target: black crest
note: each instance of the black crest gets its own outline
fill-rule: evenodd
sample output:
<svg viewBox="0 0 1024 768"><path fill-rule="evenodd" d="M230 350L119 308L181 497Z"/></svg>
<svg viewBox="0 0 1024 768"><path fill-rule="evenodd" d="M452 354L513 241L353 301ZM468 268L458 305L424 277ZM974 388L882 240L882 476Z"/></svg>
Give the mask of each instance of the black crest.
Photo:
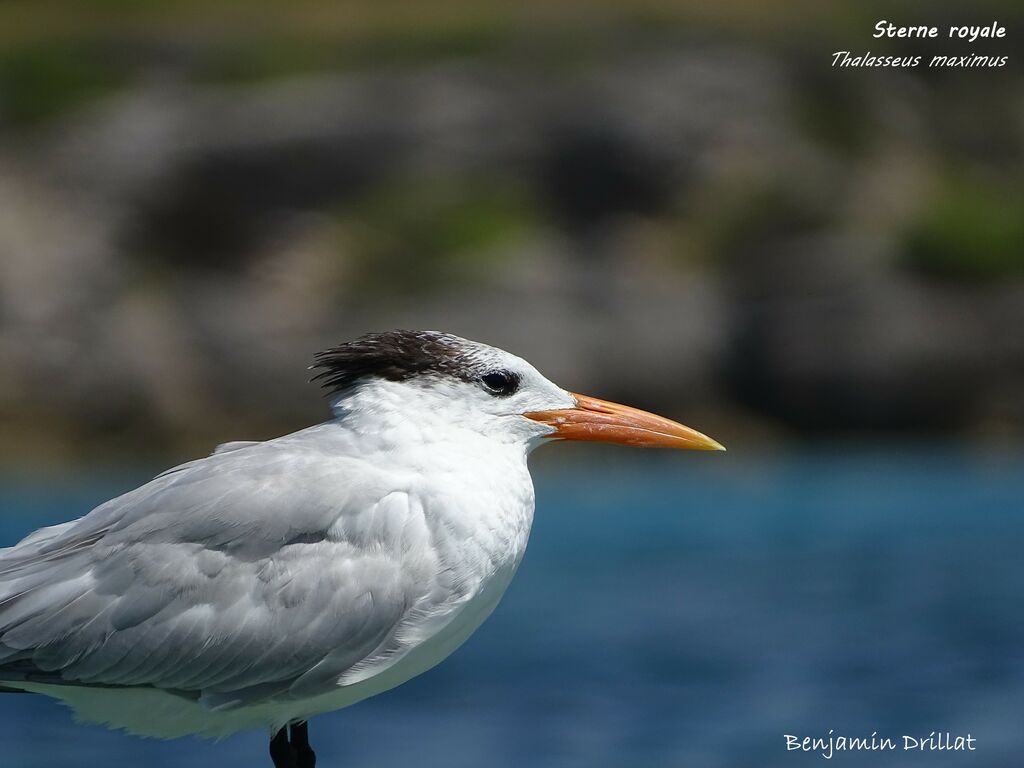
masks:
<svg viewBox="0 0 1024 768"><path fill-rule="evenodd" d="M321 382L323 386L334 392L344 391L362 378L375 377L399 382L423 374L449 375L464 380L473 380L478 374L464 341L449 334L427 331L396 330L369 334L326 350L315 355L313 369L320 369L312 380Z"/></svg>

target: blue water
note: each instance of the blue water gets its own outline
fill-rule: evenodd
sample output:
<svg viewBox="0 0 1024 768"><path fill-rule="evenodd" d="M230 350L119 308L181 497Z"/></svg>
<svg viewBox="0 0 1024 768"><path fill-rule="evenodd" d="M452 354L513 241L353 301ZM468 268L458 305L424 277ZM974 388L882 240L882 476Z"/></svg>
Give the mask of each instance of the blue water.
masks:
<svg viewBox="0 0 1024 768"><path fill-rule="evenodd" d="M985 766L1024 766L1024 557L1024 457L990 458L933 452L849 453L763 458L612 451L565 466L540 457L537 468L538 512L530 548L516 581L494 616L462 649L435 670L386 695L311 721L311 735L321 767L632 766ZM158 743L75 723L62 706L38 696L0 695L0 766L269 766L264 733L245 733L214 744L192 739ZM0 490L0 544L12 543L34 527L64 520L147 477L139 473L114 479L95 477L63 485L8 480ZM787 752L782 734L822 737L831 729L842 735L903 737L945 731L975 737L976 752L841 752L828 762L816 753Z"/></svg>

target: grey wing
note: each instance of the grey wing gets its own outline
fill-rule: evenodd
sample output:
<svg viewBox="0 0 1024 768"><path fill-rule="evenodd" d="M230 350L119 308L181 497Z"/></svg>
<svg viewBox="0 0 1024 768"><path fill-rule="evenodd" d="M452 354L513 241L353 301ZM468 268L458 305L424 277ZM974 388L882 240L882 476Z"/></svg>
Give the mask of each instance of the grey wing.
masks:
<svg viewBox="0 0 1024 768"><path fill-rule="evenodd" d="M324 461L324 455L292 445L260 444L251 451L242 449L211 456L101 506L82 519L41 531L0 554L0 681L34 680L93 685L145 685L197 693L209 707L224 708L272 697L305 697L330 689L350 667L389 650L399 627L431 590L430 563L403 556L427 532L405 493L387 492L364 465Z"/></svg>

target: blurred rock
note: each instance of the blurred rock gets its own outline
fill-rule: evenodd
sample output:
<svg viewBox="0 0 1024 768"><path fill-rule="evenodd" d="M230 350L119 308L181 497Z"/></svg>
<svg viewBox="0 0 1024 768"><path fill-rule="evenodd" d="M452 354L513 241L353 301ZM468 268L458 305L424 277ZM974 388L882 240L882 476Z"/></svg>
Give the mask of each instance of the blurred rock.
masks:
<svg viewBox="0 0 1024 768"><path fill-rule="evenodd" d="M771 54L709 46L652 49L549 78L498 62L463 62L370 74L355 72L232 86L192 86L159 80L130 85L24 139L0 140L0 411L6 453L23 451L27 434L44 446L105 446L112 450L191 450L219 438L263 437L317 419L324 411L303 370L316 349L368 330L407 326L442 328L511 348L564 384L683 415L705 413L737 430L769 423L808 433L1024 431L1024 304L1020 277L966 286L918 275L900 259L906 230L928 203L933 160L912 148L927 143L926 99L858 96L877 141L832 147L792 113L803 81Z"/></svg>

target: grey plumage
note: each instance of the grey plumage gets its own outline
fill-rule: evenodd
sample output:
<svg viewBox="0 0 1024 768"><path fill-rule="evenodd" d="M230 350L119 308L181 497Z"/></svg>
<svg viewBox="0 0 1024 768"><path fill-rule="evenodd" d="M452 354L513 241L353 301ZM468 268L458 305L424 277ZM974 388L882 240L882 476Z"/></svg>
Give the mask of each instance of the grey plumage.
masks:
<svg viewBox="0 0 1024 768"><path fill-rule="evenodd" d="M382 540L380 552L361 554L353 542L331 536L335 510L345 506L341 498L326 499L322 490L338 484L327 475L346 469L317 448L316 441L295 438L251 444L220 452L159 477L142 487L99 507L88 517L40 531L0 555L0 680L20 679L88 685L151 686L203 696L213 708L236 706L258 698L310 694L376 650L421 596L421 587L404 574ZM273 624L272 613L286 608L290 620L305 627L310 639L298 649ZM333 554L344 555L345 570L360 569L357 583L332 567Z"/></svg>

